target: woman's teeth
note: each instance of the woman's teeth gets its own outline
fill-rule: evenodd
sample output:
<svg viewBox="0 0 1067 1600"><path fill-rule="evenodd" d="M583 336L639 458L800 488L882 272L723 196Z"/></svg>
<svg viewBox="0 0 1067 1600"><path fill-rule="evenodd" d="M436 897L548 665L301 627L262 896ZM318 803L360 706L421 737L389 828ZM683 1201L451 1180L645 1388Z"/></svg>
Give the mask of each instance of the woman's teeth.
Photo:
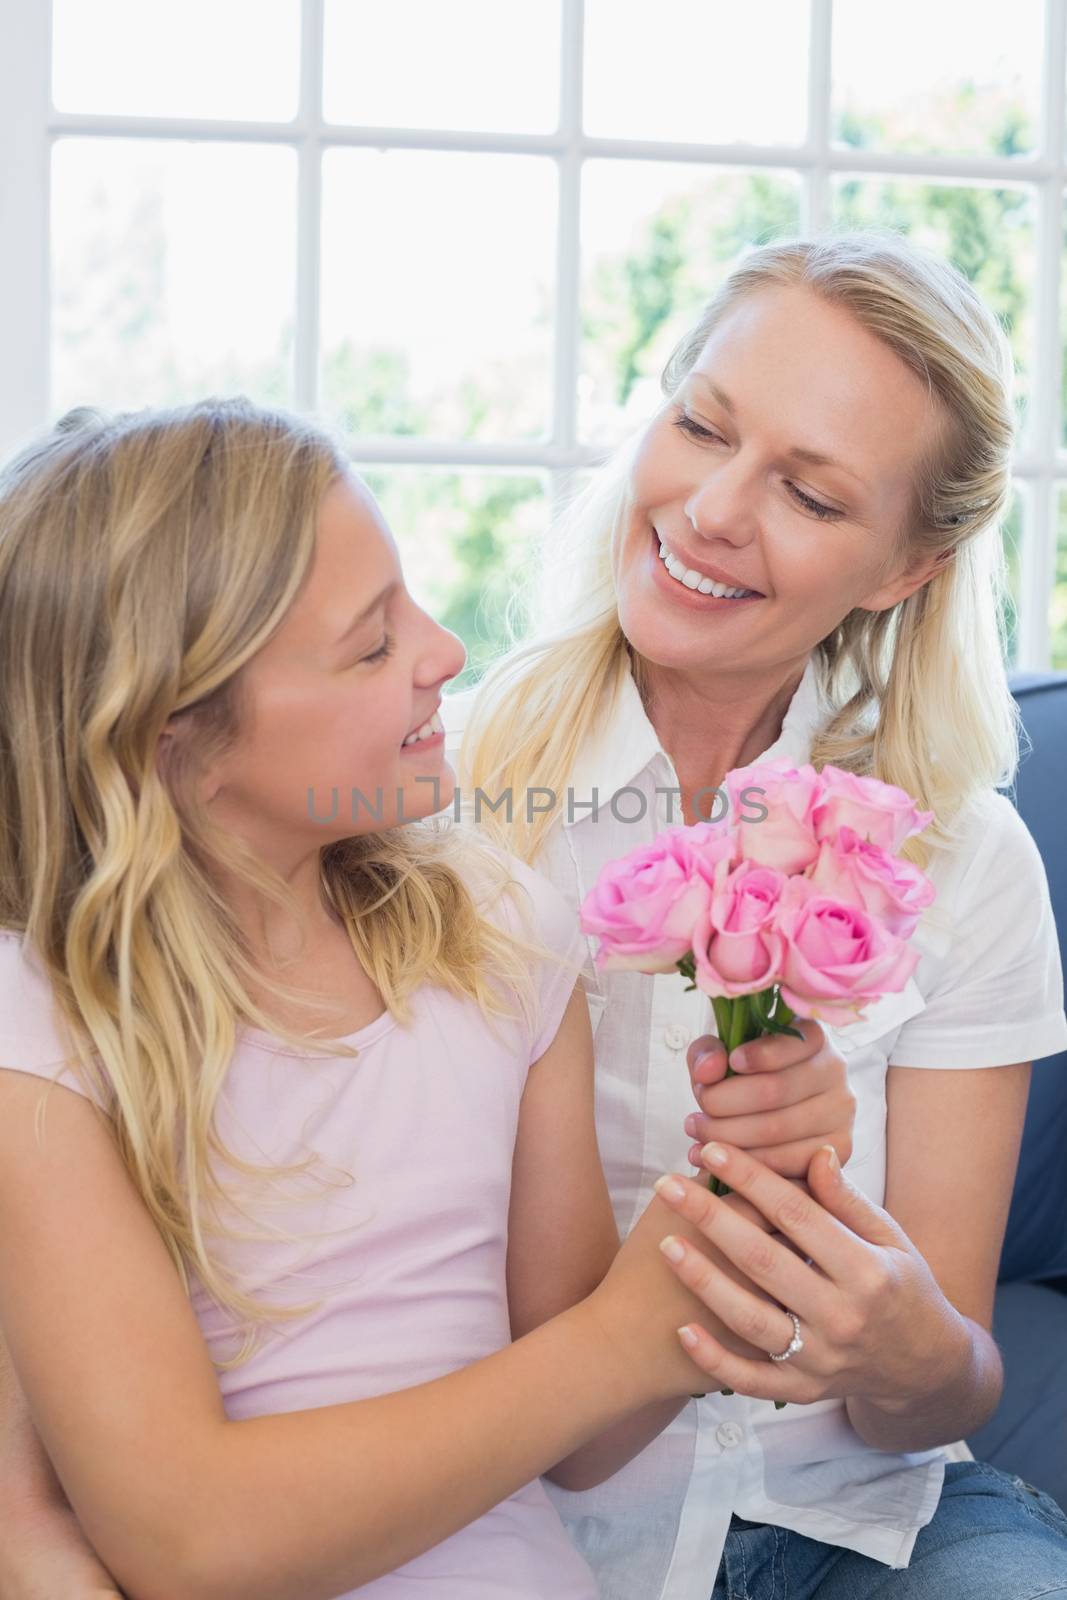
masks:
<svg viewBox="0 0 1067 1600"><path fill-rule="evenodd" d="M692 569L688 569L667 547L661 539L659 549L660 559L664 561L667 570L670 575L689 589L721 598L740 598L756 595L756 591L720 584Z"/></svg>
<svg viewBox="0 0 1067 1600"><path fill-rule="evenodd" d="M435 734L444 733L444 725L439 713L435 713L426 723L403 740L402 747L406 747Z"/></svg>

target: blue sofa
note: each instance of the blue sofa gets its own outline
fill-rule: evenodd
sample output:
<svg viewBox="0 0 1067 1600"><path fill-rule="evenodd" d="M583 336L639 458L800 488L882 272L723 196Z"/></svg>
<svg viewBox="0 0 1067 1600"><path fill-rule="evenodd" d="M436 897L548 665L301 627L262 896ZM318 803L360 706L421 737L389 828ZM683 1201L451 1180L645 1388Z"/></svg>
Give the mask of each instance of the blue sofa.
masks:
<svg viewBox="0 0 1067 1600"><path fill-rule="evenodd" d="M993 1331L1004 1358L1005 1390L996 1414L966 1443L976 1457L1016 1474L1052 1495L1067 1511L1067 1053L1035 1062L1018 1173L1001 1262ZM1010 681L1027 734L1012 798L1042 853L1067 969L1067 837L1061 828L1067 787L1067 673L1015 674Z"/></svg>

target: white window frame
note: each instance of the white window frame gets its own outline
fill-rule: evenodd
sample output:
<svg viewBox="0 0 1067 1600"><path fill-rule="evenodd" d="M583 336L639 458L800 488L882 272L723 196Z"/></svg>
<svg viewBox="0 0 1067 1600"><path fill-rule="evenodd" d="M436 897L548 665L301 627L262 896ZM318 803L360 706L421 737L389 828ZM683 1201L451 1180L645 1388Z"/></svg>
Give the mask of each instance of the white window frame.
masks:
<svg viewBox="0 0 1067 1600"><path fill-rule="evenodd" d="M1017 668L1040 671L1049 665L1049 606L1055 569L1058 496L1067 479L1067 452L1061 447L1060 382L1063 338L1060 313L1067 151L1064 86L1067 75L1067 7L1064 0L1045 0L1045 46L1039 150L1025 159L910 156L834 148L831 142L830 63L833 0L811 0L807 140L800 146L683 144L586 137L582 132L583 0L563 0L559 128L548 135L507 135L331 125L322 116L323 0L303 0L300 111L291 123L62 114L51 103L51 0L0 0L0 242L0 449L6 450L47 423L49 415L49 174L52 143L68 135L203 139L288 145L298 156L298 240L294 405L313 413L318 400L321 161L324 150L337 146L540 154L558 163L560 184L551 434L541 442L501 444L405 437L350 441L359 465L399 464L538 470L548 474L557 494L571 471L597 464L604 451L578 439L580 189L583 163L592 158L668 161L797 172L802 180L801 227L816 231L828 222L830 180L835 173L922 177L934 180L994 180L1031 186L1037 205L1035 302L1028 441L1014 467L1027 501L1021 557Z"/></svg>

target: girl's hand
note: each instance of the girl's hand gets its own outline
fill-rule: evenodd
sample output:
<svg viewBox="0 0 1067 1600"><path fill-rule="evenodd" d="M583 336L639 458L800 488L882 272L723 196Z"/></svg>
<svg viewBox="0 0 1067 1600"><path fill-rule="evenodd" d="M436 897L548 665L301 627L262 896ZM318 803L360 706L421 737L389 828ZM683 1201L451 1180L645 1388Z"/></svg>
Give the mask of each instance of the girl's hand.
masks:
<svg viewBox="0 0 1067 1600"><path fill-rule="evenodd" d="M645 1402L688 1397L709 1387L703 1372L693 1363L678 1337L677 1328L700 1316L729 1351L756 1361L763 1353L716 1319L708 1317L708 1303L687 1287L680 1275L672 1271L659 1246L671 1232L686 1240L692 1254L714 1264L718 1271L751 1289L744 1275L703 1238L696 1224L677 1214L654 1194L624 1241L604 1279L582 1305L594 1315L608 1351L619 1359L627 1375L639 1374L646 1387ZM761 1214L736 1197L730 1195L720 1203L752 1215L755 1232L771 1228Z"/></svg>
<svg viewBox="0 0 1067 1600"><path fill-rule="evenodd" d="M786 1035L764 1035L733 1050L728 1064L738 1076L726 1077L727 1055L721 1040L712 1034L699 1037L688 1047L687 1060L699 1111L686 1118L685 1129L697 1142L688 1154L692 1166L700 1166L700 1148L711 1140L728 1141L784 1177L803 1179L819 1146L831 1143L843 1165L851 1155L856 1099L849 1086L845 1059L828 1044L822 1026L816 1021L796 1018L794 1025L804 1034L802 1041Z"/></svg>
<svg viewBox="0 0 1067 1600"><path fill-rule="evenodd" d="M0 1542L0 1600L123 1600L122 1593L87 1541L71 1508L57 1505L15 1518L5 1514L3 1538Z"/></svg>
<svg viewBox="0 0 1067 1600"><path fill-rule="evenodd" d="M858 1395L890 1409L935 1391L954 1375L950 1367L959 1359L961 1318L942 1292L930 1268L892 1217L848 1182L825 1149L811 1161L807 1193L746 1153L726 1146L724 1164L711 1163L712 1145L703 1158L706 1168L728 1184L733 1194L719 1199L699 1182L672 1175L656 1190L664 1203L705 1241L701 1249L682 1243L683 1259L672 1267L681 1282L734 1334L766 1353L756 1361L737 1356L699 1317L687 1325L696 1339L687 1352L705 1375L707 1389L728 1387L749 1397L799 1403ZM804 1348L784 1363L766 1358L786 1349L794 1335L793 1324L784 1306L798 1315ZM749 1203L783 1239L756 1226L727 1201L738 1195ZM721 1271L705 1253L708 1243L742 1272L745 1286ZM681 1199L671 1195L670 1180L681 1188Z"/></svg>

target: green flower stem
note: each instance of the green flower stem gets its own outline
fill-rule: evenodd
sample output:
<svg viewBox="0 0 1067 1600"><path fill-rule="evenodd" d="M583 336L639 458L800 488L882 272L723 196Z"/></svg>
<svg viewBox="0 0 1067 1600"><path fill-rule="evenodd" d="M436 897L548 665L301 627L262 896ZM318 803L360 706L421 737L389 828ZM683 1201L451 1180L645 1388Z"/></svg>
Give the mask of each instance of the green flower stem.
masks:
<svg viewBox="0 0 1067 1600"><path fill-rule="evenodd" d="M718 1033L730 1054L742 1044L767 1032L797 1032L790 1027L795 1015L775 987L751 996L744 995L732 998L717 996L711 997ZM708 1185L710 1192L720 1197L732 1192L716 1175L709 1174ZM733 1395L735 1391L726 1387L719 1392L726 1396ZM775 1409L783 1409L788 1402L774 1401ZM737 1075L728 1063L726 1077ZM683 974L692 978L694 974L688 972Z"/></svg>

